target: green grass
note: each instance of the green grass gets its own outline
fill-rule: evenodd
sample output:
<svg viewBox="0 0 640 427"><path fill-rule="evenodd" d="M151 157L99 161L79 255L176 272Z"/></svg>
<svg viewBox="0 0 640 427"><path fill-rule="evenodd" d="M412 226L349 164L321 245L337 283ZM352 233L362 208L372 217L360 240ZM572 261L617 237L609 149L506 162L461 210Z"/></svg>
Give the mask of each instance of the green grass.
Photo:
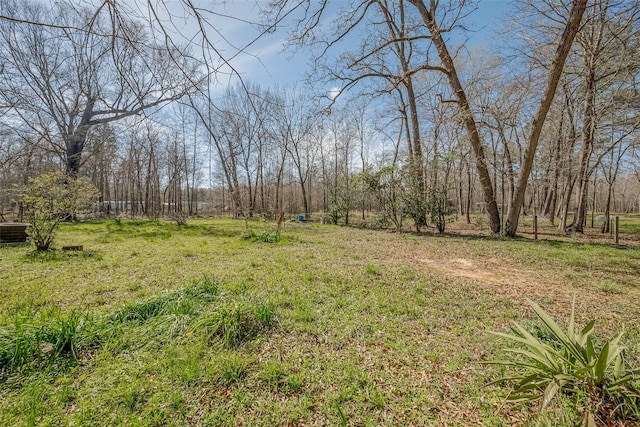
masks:
<svg viewBox="0 0 640 427"><path fill-rule="evenodd" d="M572 293L578 293L578 312L593 318L604 312L616 314L602 320L605 332L625 327L630 362L638 360L640 330L636 312L640 300L636 274L640 269L640 251L632 246L622 250L605 244L589 246L576 242L402 234L310 224L286 224L286 244L245 239L245 221L193 219L186 227L158 221L108 221L62 225L57 244L83 244L85 252L34 255L25 247L0 247L0 350L15 340L25 342L23 363L0 363L0 425L300 425L316 423L327 425L510 425L515 418L534 424L543 421L534 411L502 405L506 392L496 387L482 387L502 374L499 368L476 363L496 357L500 345L486 331L507 329L512 319L531 319L522 297L533 297L557 318L566 318ZM460 257L472 263L471 272L482 268L495 275L494 264L506 271L504 281L486 282L456 273ZM508 273L525 269L529 283L517 284ZM43 343L50 343L53 349L43 352ZM264 225L250 222L256 230Z"/></svg>
<svg viewBox="0 0 640 427"><path fill-rule="evenodd" d="M280 233L276 232L272 232L265 230L255 230L250 228L245 231L243 235L244 239L252 242L273 243L278 243L282 241L282 237Z"/></svg>

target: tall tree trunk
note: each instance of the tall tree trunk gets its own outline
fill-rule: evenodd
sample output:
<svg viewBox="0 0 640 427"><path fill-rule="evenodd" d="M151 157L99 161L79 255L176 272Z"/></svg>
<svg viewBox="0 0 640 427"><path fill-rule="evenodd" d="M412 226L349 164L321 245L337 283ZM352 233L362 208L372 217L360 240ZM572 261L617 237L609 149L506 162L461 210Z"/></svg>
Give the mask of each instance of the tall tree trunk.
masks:
<svg viewBox="0 0 640 427"><path fill-rule="evenodd" d="M613 186L614 182L610 181L608 184L607 197L605 205L604 220L601 227L601 233L608 233L610 230L610 210L612 195Z"/></svg>
<svg viewBox="0 0 640 427"><path fill-rule="evenodd" d="M581 141L581 150L578 177L579 181L578 194L578 204L574 218L570 228L577 232L582 233L587 211L587 195L590 175L589 168L589 164L593 150L593 141L595 133L595 94L596 90L595 71L592 66L587 66L588 70L585 76L585 97L584 118Z"/></svg>
<svg viewBox="0 0 640 427"><path fill-rule="evenodd" d="M506 162L506 166L508 183L508 210L511 210L511 205L515 191L515 175L513 167L513 161L512 156L510 150L508 146L508 142L504 134L504 130L502 126L503 125L499 125L500 130L500 134L502 141L504 149L504 158ZM504 204L504 198L503 200L503 206Z"/></svg>
<svg viewBox="0 0 640 427"><path fill-rule="evenodd" d="M560 176L561 164L561 148L564 135L564 111L561 115L558 133L554 147L553 160L553 165L554 169L552 181L541 213L548 218L551 224L554 225L555 217L555 212L558 195L558 185Z"/></svg>
<svg viewBox="0 0 640 427"><path fill-rule="evenodd" d="M467 181L467 186L466 203L465 216L467 224L471 224L470 214L471 206L472 185L471 172L471 166L465 158Z"/></svg>
<svg viewBox="0 0 640 427"><path fill-rule="evenodd" d="M476 161L476 165L483 193L489 219L489 226L492 233L499 233L501 228L500 216L490 174L487 167L483 145L482 145L474 116L469 104L466 93L460 81L454 64L432 10L428 9L422 0L409 0L419 11L421 16L431 35L431 40L438 53L440 59L443 65L442 69L448 80L457 102L460 112Z"/></svg>
<svg viewBox="0 0 640 427"><path fill-rule="evenodd" d="M546 87L538 109L533 119L530 133L512 204L508 215L505 234L513 238L516 234L521 208L524 202L526 189L544 122L552 102L568 55L574 39L580 28L580 24L586 8L587 0L573 0L569 17L558 46L551 67Z"/></svg>
<svg viewBox="0 0 640 427"><path fill-rule="evenodd" d="M77 178L81 164L81 157L90 127L90 122L93 115L96 99L91 97L87 99L87 104L81 117L80 122L76 128L69 131L69 133L63 133L63 138L65 143L66 155L66 171L72 178Z"/></svg>

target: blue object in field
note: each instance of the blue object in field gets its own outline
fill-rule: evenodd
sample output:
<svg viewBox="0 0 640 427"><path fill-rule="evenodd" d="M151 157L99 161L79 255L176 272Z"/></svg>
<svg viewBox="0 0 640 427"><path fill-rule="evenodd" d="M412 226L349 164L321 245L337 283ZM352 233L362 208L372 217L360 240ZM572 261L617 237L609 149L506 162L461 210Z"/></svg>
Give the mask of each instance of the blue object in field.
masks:
<svg viewBox="0 0 640 427"><path fill-rule="evenodd" d="M305 219L304 215L298 215L298 222L304 222L305 220Z"/></svg>

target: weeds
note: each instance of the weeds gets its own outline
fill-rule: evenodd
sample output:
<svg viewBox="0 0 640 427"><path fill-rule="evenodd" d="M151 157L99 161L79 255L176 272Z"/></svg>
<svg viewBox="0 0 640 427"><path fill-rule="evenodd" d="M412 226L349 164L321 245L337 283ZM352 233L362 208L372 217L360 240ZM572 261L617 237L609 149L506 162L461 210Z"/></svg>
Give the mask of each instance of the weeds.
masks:
<svg viewBox="0 0 640 427"><path fill-rule="evenodd" d="M174 297L174 295L166 295L141 303L129 303L123 308L110 317L110 320L116 323L120 323L132 321L144 321L157 316L165 314L168 314L168 304Z"/></svg>
<svg viewBox="0 0 640 427"><path fill-rule="evenodd" d="M78 310L72 310L66 315L62 315L58 313L52 315L53 321L49 327L45 329L45 342L51 343L53 347L53 357L58 357L62 355L70 355L77 361L77 355L76 350L79 339L79 332L81 331L85 318Z"/></svg>
<svg viewBox="0 0 640 427"><path fill-rule="evenodd" d="M234 348L247 341L254 338L261 332L269 328L273 322L275 310L275 305L268 303L261 303L254 306L245 303L234 302L216 307L210 312L202 316L193 326L194 330L200 331L206 337L210 339L216 338L220 340L225 348Z"/></svg>
<svg viewBox="0 0 640 427"><path fill-rule="evenodd" d="M257 304L254 308L254 316L258 324L263 328L269 328L274 321L275 311L275 305L269 302Z"/></svg>
<svg viewBox="0 0 640 427"><path fill-rule="evenodd" d="M516 385L508 400L514 402L540 401L540 408L544 411L554 400L566 398L576 412L583 412L581 424L585 426L608 425L619 420L640 422L640 391L633 386L640 372L626 366L623 356L624 347L619 344L622 332L598 348L591 336L595 321L591 321L581 330L575 330L574 309L573 305L568 327L565 331L543 310L532 301L528 301L539 319L542 323L536 337L521 325L514 323L511 334L492 332L493 334L516 342L520 346L504 349L509 353L519 356L511 359L488 362L514 368L519 371L512 376L501 378L493 383L503 383L509 381L516 381Z"/></svg>
<svg viewBox="0 0 640 427"><path fill-rule="evenodd" d="M286 371L282 363L275 361L268 361L258 375L258 378L264 381L268 389L277 391L282 383L286 382Z"/></svg>
<svg viewBox="0 0 640 427"><path fill-rule="evenodd" d="M143 321L159 316L171 314L193 314L194 310L191 300L201 300L205 302L212 302L218 296L218 282L206 275L201 280L193 283L189 286L175 292L165 294L141 303L129 303L108 318L109 320L116 323L120 323L134 321Z"/></svg>
<svg viewBox="0 0 640 427"><path fill-rule="evenodd" d="M381 274L379 268L373 265L370 264L366 266L366 273L369 275L375 276L379 276Z"/></svg>
<svg viewBox="0 0 640 427"><path fill-rule="evenodd" d="M158 343L180 336L187 340L195 335L202 335L209 338L219 337L226 348L235 347L254 338L260 333L271 327L275 318L275 305L269 302L258 302L254 304L228 298L219 302L219 282L206 275L200 280L176 292L164 294L146 301L127 304L113 313L97 318L91 318L85 313L74 309L65 314L56 305L46 309L37 309L31 306L15 311L11 316L11 326L6 330L0 330L0 373L19 370L37 371L54 361L64 359L77 363L79 348L97 349L101 346L104 350L117 353L133 343L135 349L150 343ZM189 377L189 373L185 371L184 377Z"/></svg>
<svg viewBox="0 0 640 427"><path fill-rule="evenodd" d="M245 356L236 352L223 352L212 362L213 374L213 380L221 383L224 385L229 385L238 382L243 379L247 372L247 368L254 362L253 358Z"/></svg>
<svg viewBox="0 0 640 427"><path fill-rule="evenodd" d="M242 238L245 240L253 242L272 243L278 243L282 240L280 232L271 232L264 230L256 230L249 228L243 233Z"/></svg>
<svg viewBox="0 0 640 427"><path fill-rule="evenodd" d="M602 292L611 294L618 293L616 286L610 283L606 282L599 284L598 287Z"/></svg>
<svg viewBox="0 0 640 427"><path fill-rule="evenodd" d="M584 245L582 238L565 242L509 240L476 236L386 233L313 224L291 224L282 238L292 244L265 244L243 241L244 220L194 218L183 228L168 222L115 223L111 220L60 225L59 244L81 243L102 255L87 260L56 253L32 260L25 258L26 248L0 247L0 337L16 336L14 313L21 307L23 342L32 349L19 367L3 365L0 382L0 425L207 425L502 425L573 425L580 420L564 394L538 416L524 406L502 406L503 390L481 386L507 371L505 367L477 365L476 361L497 358L500 345L478 329L504 330L510 319L523 317L519 296L525 292L568 318L567 292L579 291L586 307L601 316L604 337L624 326L627 364L636 367L640 361L637 318L640 253L637 248ZM44 330L27 326L39 322L54 300L65 317L74 307L83 316L73 340L78 361L68 351L54 357L53 339L43 337ZM234 346L224 345L222 333L196 327L198 323L239 307L247 329ZM535 337L549 335L537 321L539 333L526 326ZM604 293L599 284L610 283L616 291ZM593 340L594 348L601 349L607 341ZM458 232L461 223L446 226ZM144 316L135 313L145 307L149 310ZM169 231L170 239L158 238ZM28 310L23 302L34 301Z"/></svg>
<svg viewBox="0 0 640 427"><path fill-rule="evenodd" d="M65 314L56 305L47 309L37 310L32 307L28 307L14 312L11 316L13 320L11 329L4 331L0 331L0 371L10 369L19 369L26 366L36 369L57 358L70 358L77 361L77 351L81 341L92 342L93 338L85 326L87 319L86 315L75 309Z"/></svg>
<svg viewBox="0 0 640 427"><path fill-rule="evenodd" d="M289 391L293 393L300 392L304 386L305 380L304 375L297 373L291 374L287 376L286 380Z"/></svg>

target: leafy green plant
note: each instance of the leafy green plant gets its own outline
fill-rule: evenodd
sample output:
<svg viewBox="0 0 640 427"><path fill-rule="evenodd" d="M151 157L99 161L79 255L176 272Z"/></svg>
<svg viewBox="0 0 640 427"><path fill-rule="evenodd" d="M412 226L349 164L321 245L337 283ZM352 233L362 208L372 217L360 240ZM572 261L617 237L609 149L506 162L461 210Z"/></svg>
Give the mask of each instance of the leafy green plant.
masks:
<svg viewBox="0 0 640 427"><path fill-rule="evenodd" d="M75 218L78 214L88 211L91 205L91 201L97 194L97 189L88 178L74 178L59 171L54 171L29 180L29 185L20 191L21 195L21 201L25 214L25 219L32 225L26 230L37 251L47 251L51 249L60 222L68 218Z"/></svg>
<svg viewBox="0 0 640 427"><path fill-rule="evenodd" d="M138 303L129 303L112 315L109 319L116 323L120 323L132 321L142 321L165 314L168 314L169 310L168 303L174 297L171 294L163 295L150 300Z"/></svg>
<svg viewBox="0 0 640 427"><path fill-rule="evenodd" d="M155 317L171 314L178 314L185 315L194 314L196 303L200 301L211 302L215 300L219 292L218 287L218 282L214 279L206 275L198 281L192 282L189 286L171 293L162 294L146 301L132 303L128 303L123 307L108 317L108 320L114 323L123 323L135 321L142 322Z"/></svg>
<svg viewBox="0 0 640 427"><path fill-rule="evenodd" d="M515 356L509 359L493 361L487 363L515 368L518 372L511 376L502 378L492 383L516 382L513 390L508 397L508 401L517 402L540 401L540 409L546 409L552 401L565 396L577 410L582 411L582 424L586 426L596 425L596 421L605 425L610 421L618 419L640 421L640 393L634 386L640 371L631 369L627 366L623 357L624 348L620 343L623 331L599 347L591 336L595 322L591 321L581 330L575 330L575 299L572 308L568 329L564 330L540 307L532 301L527 300L542 324L535 334L520 324L514 323L511 334L498 332L491 332L497 336L506 338L519 344L504 350Z"/></svg>
<svg viewBox="0 0 640 427"><path fill-rule="evenodd" d="M617 293L618 291L615 285L611 283L607 282L605 282L598 285L598 287L602 292L607 293Z"/></svg>
<svg viewBox="0 0 640 427"><path fill-rule="evenodd" d="M261 303L257 304L254 308L254 315L256 320L259 325L265 328L270 327L274 319L275 315L275 304L268 302L266 303Z"/></svg>
<svg viewBox="0 0 640 427"><path fill-rule="evenodd" d="M305 382L305 378L303 374L298 373L294 373L287 376L286 383L287 381L287 386L290 392L299 392L303 387Z"/></svg>
<svg viewBox="0 0 640 427"><path fill-rule="evenodd" d="M366 273L369 275L375 276L379 276L381 274L379 268L371 264L368 264L366 267Z"/></svg>
<svg viewBox="0 0 640 427"><path fill-rule="evenodd" d="M211 276L204 274L200 280L194 282L188 287L184 291L185 295L197 297L206 301L212 301L218 296L219 292L219 282Z"/></svg>
<svg viewBox="0 0 640 427"><path fill-rule="evenodd" d="M435 226L439 233L444 233L447 221L447 217L454 212L452 207L449 203L448 196L448 189L443 186L442 187L436 188L429 191L427 210L430 216L431 221Z"/></svg>
<svg viewBox="0 0 640 427"><path fill-rule="evenodd" d="M36 312L30 307L17 310L12 314L12 326L9 330L0 331L0 369L17 367L30 362L40 355L41 347L41 343L43 342L42 331L37 325Z"/></svg>
<svg viewBox="0 0 640 427"><path fill-rule="evenodd" d="M258 374L258 378L264 381L267 386L269 390L278 390L280 386L280 383L285 381L286 377L286 370L282 363L275 361L268 361L263 368Z"/></svg>
<svg viewBox="0 0 640 427"><path fill-rule="evenodd" d="M345 427L347 426L348 422L347 416L346 415L340 404L341 403L336 400L335 399L332 403L332 404L337 415L340 421L340 426Z"/></svg>
<svg viewBox="0 0 640 427"><path fill-rule="evenodd" d="M281 241L281 236L279 232L271 232L264 230L256 230L249 228L243 234L243 239L254 242L271 243L277 243Z"/></svg>
<svg viewBox="0 0 640 427"><path fill-rule="evenodd" d="M85 319L79 311L74 309L65 315L61 314L56 307L51 321L45 329L45 338L47 342L51 343L54 357L58 357L62 355L71 355L77 361L77 348L80 337L81 330Z"/></svg>
<svg viewBox="0 0 640 427"><path fill-rule="evenodd" d="M355 187L360 189L367 194L373 196L376 200L380 209L375 215L373 221L369 224L374 228L385 228L392 224L399 231L402 227L403 216L402 207L402 203L399 196L402 189L402 177L396 165L384 167L376 171L369 167L367 168L353 180Z"/></svg>
<svg viewBox="0 0 640 427"><path fill-rule="evenodd" d="M426 215L428 206L425 199L424 186L418 169L413 160L403 168L403 178L404 184L400 198L403 208L403 215L412 219L414 222L415 231L419 233L422 226L427 226L427 219Z"/></svg>
<svg viewBox="0 0 640 427"><path fill-rule="evenodd" d="M350 209L350 198L342 196L343 197L333 198L330 204L326 213L326 218L328 222L332 224L337 225L340 220L344 218L344 224L348 223L348 216Z"/></svg>

